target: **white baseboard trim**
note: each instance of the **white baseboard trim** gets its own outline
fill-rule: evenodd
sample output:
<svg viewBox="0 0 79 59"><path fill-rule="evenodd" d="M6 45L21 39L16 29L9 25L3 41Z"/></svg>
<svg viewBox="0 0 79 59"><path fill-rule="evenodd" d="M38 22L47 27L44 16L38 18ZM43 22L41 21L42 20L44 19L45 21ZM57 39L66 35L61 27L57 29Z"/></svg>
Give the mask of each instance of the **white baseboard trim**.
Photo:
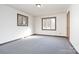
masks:
<svg viewBox="0 0 79 59"><path fill-rule="evenodd" d="M23 37L22 38L18 38L19 39L11 40L11 41L8 41L0 44L0 46L4 45L4 44L8 44L8 43L14 42L14 41L20 40L24 38L27 38L28 37L31 36L30 34L29 36ZM33 34L32 34L33 35Z"/></svg>

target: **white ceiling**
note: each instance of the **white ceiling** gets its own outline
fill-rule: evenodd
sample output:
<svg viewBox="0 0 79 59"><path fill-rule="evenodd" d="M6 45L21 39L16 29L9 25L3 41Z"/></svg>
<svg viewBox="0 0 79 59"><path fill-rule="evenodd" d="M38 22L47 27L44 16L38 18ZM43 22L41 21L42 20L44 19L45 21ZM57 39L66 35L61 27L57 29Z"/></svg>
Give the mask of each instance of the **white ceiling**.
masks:
<svg viewBox="0 0 79 59"><path fill-rule="evenodd" d="M39 16L46 15L54 13L63 12L67 11L65 10L71 5L67 4L42 4L40 8L36 7L36 5L34 4L10 4L12 5L8 5L10 6L23 11L28 13L34 16Z"/></svg>

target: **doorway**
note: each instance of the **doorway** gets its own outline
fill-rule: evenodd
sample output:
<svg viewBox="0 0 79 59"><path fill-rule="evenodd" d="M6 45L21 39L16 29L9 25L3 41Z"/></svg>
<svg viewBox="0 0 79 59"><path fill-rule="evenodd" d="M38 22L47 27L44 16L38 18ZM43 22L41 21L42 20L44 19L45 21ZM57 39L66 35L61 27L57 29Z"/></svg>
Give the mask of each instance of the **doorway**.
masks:
<svg viewBox="0 0 79 59"><path fill-rule="evenodd" d="M69 40L70 37L70 11L68 11L67 16L67 36Z"/></svg>

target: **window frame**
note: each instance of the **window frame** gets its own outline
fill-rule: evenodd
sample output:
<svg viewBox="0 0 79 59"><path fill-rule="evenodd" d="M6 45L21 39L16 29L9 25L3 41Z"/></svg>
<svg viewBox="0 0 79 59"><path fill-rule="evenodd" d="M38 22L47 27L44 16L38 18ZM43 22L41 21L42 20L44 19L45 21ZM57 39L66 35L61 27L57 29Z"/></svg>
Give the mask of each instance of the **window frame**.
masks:
<svg viewBox="0 0 79 59"><path fill-rule="evenodd" d="M57 23L56 17L44 17L46 18L42 18L42 30L47 30L56 31L56 21ZM55 29L43 29L43 20L47 19L51 19L49 18L55 18Z"/></svg>
<svg viewBox="0 0 79 59"><path fill-rule="evenodd" d="M28 26L28 16L27 16L17 13L17 26ZM25 20L26 22L27 23L23 24L23 18L23 17L27 19ZM22 21L22 24L19 24L19 21L21 21ZM19 19L20 15L22 18L21 20L20 20Z"/></svg>

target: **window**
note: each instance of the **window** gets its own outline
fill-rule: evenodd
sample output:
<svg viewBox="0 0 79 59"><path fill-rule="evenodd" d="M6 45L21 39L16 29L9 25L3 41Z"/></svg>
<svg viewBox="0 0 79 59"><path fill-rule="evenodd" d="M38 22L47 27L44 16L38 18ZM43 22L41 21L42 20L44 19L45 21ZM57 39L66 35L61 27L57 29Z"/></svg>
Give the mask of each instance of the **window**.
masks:
<svg viewBox="0 0 79 59"><path fill-rule="evenodd" d="M19 14L17 14L17 26L28 26L28 16L23 15Z"/></svg>
<svg viewBox="0 0 79 59"><path fill-rule="evenodd" d="M56 30L56 17L48 17L46 18L42 18L42 30Z"/></svg>

